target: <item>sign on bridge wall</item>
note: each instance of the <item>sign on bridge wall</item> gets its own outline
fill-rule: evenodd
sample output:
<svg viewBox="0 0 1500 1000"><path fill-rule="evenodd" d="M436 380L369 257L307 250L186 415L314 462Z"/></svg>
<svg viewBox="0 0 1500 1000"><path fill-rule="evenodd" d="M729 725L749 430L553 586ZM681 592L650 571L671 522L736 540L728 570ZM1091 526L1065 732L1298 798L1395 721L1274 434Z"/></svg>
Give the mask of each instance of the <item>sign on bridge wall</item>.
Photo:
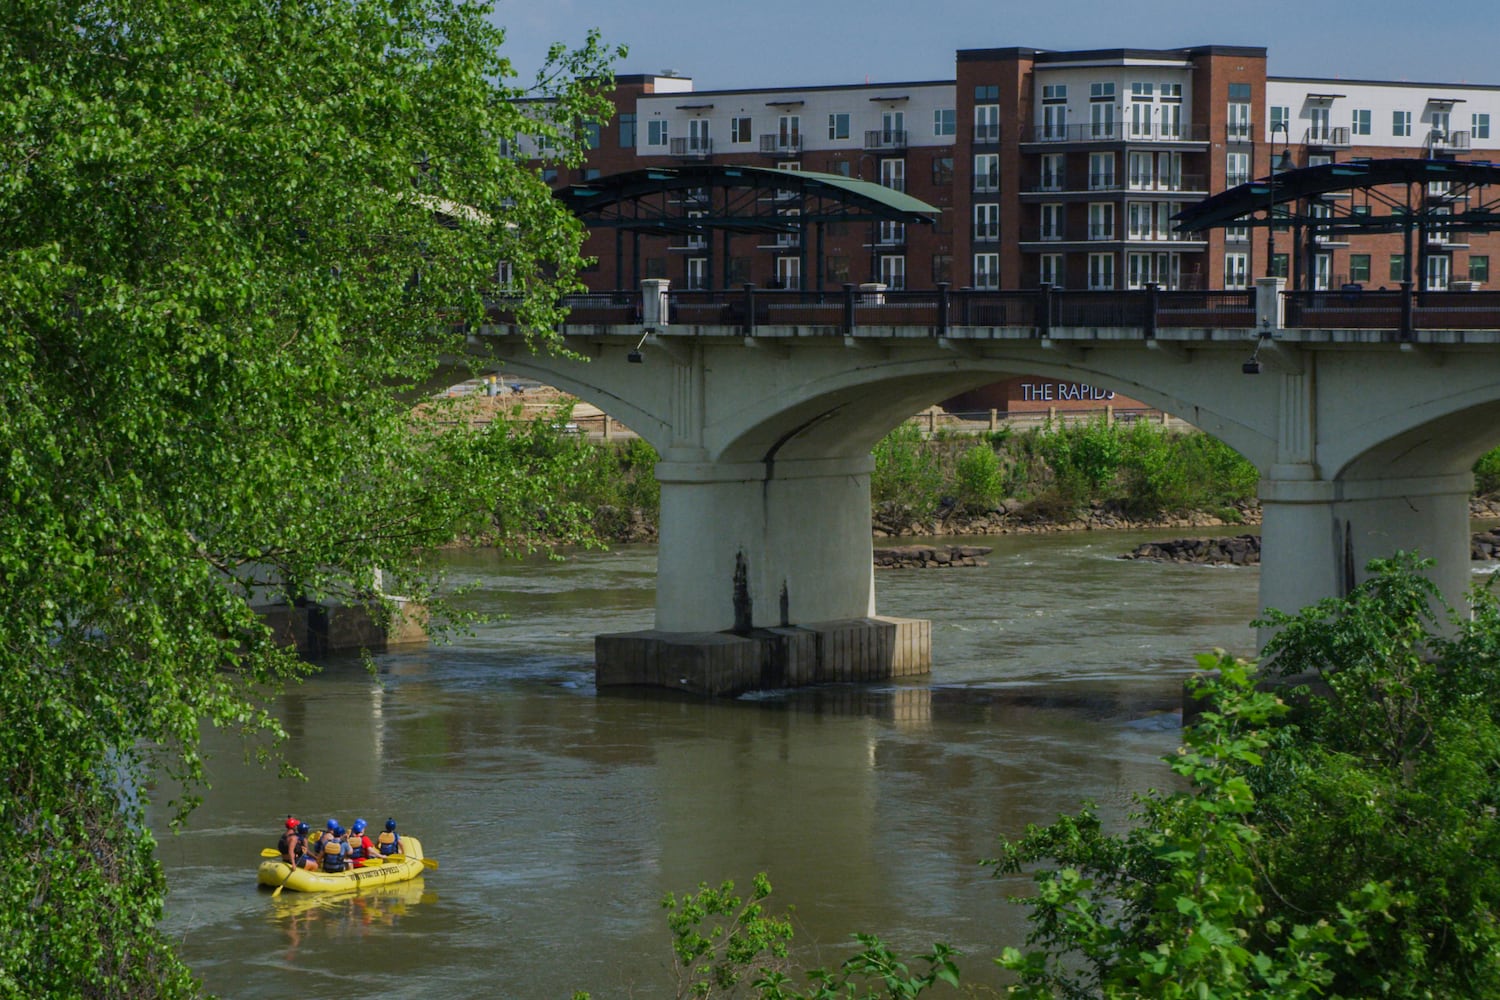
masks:
<svg viewBox="0 0 1500 1000"><path fill-rule="evenodd" d="M1024 413L1055 409L1061 412L1084 411L1112 407L1118 410L1149 409L1144 403L1120 395L1108 389L1084 383L1062 381L1032 376L1023 376L981 388L948 400L942 406L952 413L983 412L993 409L1005 413Z"/></svg>

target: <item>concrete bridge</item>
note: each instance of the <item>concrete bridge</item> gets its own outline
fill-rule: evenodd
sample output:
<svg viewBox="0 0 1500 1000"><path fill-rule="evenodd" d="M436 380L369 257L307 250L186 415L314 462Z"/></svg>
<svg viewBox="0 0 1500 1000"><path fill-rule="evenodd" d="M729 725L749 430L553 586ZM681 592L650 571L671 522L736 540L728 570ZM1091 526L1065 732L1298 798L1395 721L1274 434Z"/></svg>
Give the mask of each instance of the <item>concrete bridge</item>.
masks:
<svg viewBox="0 0 1500 1000"><path fill-rule="evenodd" d="M929 669L927 623L877 617L869 513L873 445L894 426L925 405L1011 375L1033 374L1111 389L1176 415L1233 447L1259 468L1263 512L1260 604L1290 610L1351 588L1370 559L1413 548L1437 560L1435 579L1450 599L1460 599L1470 581L1467 508L1473 462L1500 439L1500 297L1488 292L1285 292L1281 279L1267 278L1249 292L879 292L853 289L822 301L786 292L671 292L664 281L645 281L641 292L583 296L562 333L574 357L533 355L502 313L471 337L475 351L492 351L505 367L568 390L630 426L659 450L661 521L655 629L597 639L598 683L646 683L713 694L838 679L874 679Z"/></svg>

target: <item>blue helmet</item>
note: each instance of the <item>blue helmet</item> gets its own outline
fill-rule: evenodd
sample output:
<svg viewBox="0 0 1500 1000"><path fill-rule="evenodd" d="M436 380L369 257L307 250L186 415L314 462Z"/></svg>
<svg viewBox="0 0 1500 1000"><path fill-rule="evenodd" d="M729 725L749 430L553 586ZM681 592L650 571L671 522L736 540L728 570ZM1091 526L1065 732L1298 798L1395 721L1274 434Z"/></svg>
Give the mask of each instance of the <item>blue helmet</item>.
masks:
<svg viewBox="0 0 1500 1000"><path fill-rule="evenodd" d="M329 832L334 832L338 829L339 825L338 821L334 818L329 818L326 824L326 830Z"/></svg>
<svg viewBox="0 0 1500 1000"><path fill-rule="evenodd" d="M388 818L385 824L385 830L389 832L394 832L396 828L396 824L393 818Z"/></svg>
<svg viewBox="0 0 1500 1000"><path fill-rule="evenodd" d="M361 818L357 818L352 827L352 832L355 834L361 834L366 829L367 825L366 821Z"/></svg>
<svg viewBox="0 0 1500 1000"><path fill-rule="evenodd" d="M334 837L343 837L345 833L344 828L340 825L336 825L333 831Z"/></svg>
<svg viewBox="0 0 1500 1000"><path fill-rule="evenodd" d="M309 831L309 825L305 822L300 822L295 831L297 835L305 837Z"/></svg>

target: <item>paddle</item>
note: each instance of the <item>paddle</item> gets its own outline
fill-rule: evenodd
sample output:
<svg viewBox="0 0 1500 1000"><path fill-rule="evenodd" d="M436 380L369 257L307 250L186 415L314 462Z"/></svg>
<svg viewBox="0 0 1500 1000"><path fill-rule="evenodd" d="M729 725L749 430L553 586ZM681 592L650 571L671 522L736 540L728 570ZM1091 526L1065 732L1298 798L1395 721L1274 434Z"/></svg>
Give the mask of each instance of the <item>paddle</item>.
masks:
<svg viewBox="0 0 1500 1000"><path fill-rule="evenodd" d="M435 869L440 865L436 859L425 858L415 859L406 855L396 854L386 855L381 858L382 862L400 863L410 860L420 861L423 866L427 868Z"/></svg>

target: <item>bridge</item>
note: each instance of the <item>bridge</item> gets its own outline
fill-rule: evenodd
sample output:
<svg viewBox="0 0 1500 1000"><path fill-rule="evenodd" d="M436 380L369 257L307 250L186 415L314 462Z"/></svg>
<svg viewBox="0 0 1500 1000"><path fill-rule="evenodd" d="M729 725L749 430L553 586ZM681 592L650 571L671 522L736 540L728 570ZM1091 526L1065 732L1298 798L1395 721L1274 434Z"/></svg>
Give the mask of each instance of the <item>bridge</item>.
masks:
<svg viewBox="0 0 1500 1000"><path fill-rule="evenodd" d="M1251 291L938 291L899 293L849 287L828 297L746 288L728 292L681 292L648 278L638 291L580 296L561 332L570 354L534 354L499 304L490 325L470 332L472 348L593 403L646 438L660 453L661 519L655 628L596 639L598 683L657 685L708 694L925 672L931 664L926 623L876 615L870 520L871 447L894 426L932 402L1014 375L1036 375L1106 387L1175 415L1230 445L1259 469L1263 521L1260 605L1291 610L1352 588L1370 559L1413 548L1436 559L1435 580L1450 600L1460 600L1470 581L1468 508L1473 462L1500 439L1500 295L1487 292L1414 292L1409 282L1395 291L1287 292L1281 278L1264 278Z"/></svg>

